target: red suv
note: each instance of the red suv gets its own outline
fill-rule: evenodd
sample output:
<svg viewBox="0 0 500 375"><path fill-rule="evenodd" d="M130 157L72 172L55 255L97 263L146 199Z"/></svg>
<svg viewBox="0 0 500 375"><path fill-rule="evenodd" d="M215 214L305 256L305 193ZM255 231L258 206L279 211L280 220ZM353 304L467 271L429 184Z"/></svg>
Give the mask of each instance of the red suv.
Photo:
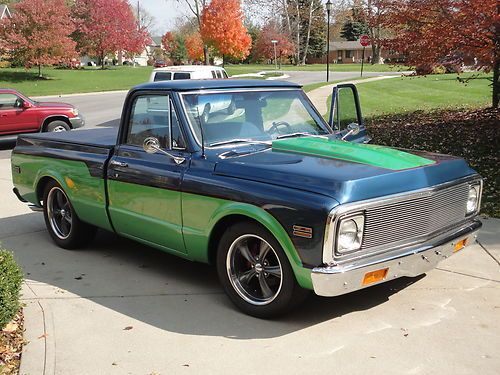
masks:
<svg viewBox="0 0 500 375"><path fill-rule="evenodd" d="M77 128L82 127L85 123L83 118L78 111L73 105L65 103L47 102L38 102L31 99L12 89L0 89L0 141L5 140L15 140L20 133L46 132L51 132L66 131Z"/></svg>

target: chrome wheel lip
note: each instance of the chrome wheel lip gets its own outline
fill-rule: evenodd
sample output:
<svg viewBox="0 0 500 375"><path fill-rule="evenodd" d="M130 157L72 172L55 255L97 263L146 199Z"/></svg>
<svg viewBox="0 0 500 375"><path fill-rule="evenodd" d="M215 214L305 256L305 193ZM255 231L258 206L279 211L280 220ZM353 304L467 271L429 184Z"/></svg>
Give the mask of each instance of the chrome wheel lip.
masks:
<svg viewBox="0 0 500 375"><path fill-rule="evenodd" d="M59 239L64 240L70 236L72 228L72 219L69 220L69 229L67 234L65 235L61 228L55 213L55 204L57 204L55 197L58 192L62 194L68 205L68 209L66 209L59 207L60 211L62 214L62 219L60 220L65 220L66 213L69 212L71 218L73 213L69 204L69 200L67 196L61 188L57 187L53 187L49 192L47 196L47 203L46 201L47 209L47 214L48 218L52 231Z"/></svg>
<svg viewBox="0 0 500 375"><path fill-rule="evenodd" d="M280 293L283 285L283 268L277 253L269 243L260 236L252 234L245 234L235 239L232 243L226 257L226 269L228 277L232 287L243 300L253 305L258 306L268 305L276 299ZM279 286L272 296L266 299L258 298L256 296L252 296L243 286L237 276L233 266L234 256L237 251L237 245L243 241L247 241L249 238L253 238L263 242L269 247L268 254L272 252L277 261L280 272L280 277ZM265 270L260 261L255 266L255 268L262 267L262 269L259 273L263 274ZM258 275L254 276L258 278Z"/></svg>

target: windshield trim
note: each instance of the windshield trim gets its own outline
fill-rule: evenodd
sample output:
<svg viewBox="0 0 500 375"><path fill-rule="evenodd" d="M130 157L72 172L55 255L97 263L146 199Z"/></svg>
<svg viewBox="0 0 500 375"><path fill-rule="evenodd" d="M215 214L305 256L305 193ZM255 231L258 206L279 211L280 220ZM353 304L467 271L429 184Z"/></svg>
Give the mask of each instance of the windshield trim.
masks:
<svg viewBox="0 0 500 375"><path fill-rule="evenodd" d="M201 89L179 92L180 102L190 131L197 145L206 149L225 147L227 145L218 146L202 145L201 141L198 137L191 122L188 117L184 99L184 95L199 94L233 93L255 91L263 92L264 91L297 91L302 94L305 100L311 107L318 117L323 127L327 130L328 134L331 134L331 130L327 123L319 113L302 89L295 87L270 87L266 88L258 87L253 88L241 88L219 89ZM252 140L247 143L235 143L233 147L243 146L253 142Z"/></svg>

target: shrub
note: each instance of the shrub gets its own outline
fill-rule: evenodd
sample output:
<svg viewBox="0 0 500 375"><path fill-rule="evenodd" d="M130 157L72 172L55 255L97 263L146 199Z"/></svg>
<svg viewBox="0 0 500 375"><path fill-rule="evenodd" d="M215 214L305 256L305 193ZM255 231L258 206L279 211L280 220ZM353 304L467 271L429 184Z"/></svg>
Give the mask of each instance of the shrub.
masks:
<svg viewBox="0 0 500 375"><path fill-rule="evenodd" d="M2 249L0 249L0 330L3 329L6 324L12 320L18 311L20 306L19 301L21 284L23 279L22 271L15 261L12 253Z"/></svg>

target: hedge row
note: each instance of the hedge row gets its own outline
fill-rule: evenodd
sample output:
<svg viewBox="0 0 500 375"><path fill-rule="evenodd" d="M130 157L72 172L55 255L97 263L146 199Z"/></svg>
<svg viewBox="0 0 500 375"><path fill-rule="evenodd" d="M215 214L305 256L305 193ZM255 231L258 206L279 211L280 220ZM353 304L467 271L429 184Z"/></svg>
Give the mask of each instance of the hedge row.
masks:
<svg viewBox="0 0 500 375"><path fill-rule="evenodd" d="M15 261L12 253L3 249L0 249L0 330L4 328L6 324L11 321L19 310L20 305L19 301L21 284L23 279L22 271Z"/></svg>

